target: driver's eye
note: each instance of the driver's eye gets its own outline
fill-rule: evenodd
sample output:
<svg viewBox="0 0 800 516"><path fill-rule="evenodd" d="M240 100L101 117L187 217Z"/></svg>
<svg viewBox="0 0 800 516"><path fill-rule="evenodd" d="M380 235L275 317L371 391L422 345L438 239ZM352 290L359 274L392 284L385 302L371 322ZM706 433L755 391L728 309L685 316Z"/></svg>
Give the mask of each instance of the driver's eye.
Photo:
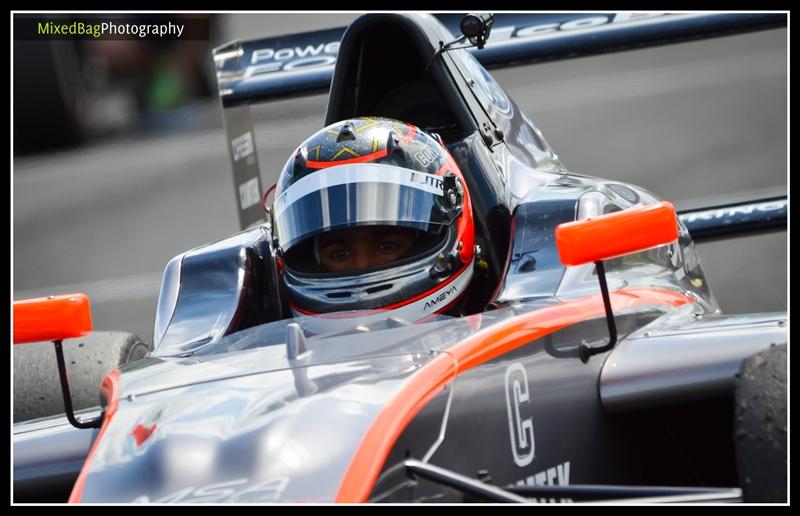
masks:
<svg viewBox="0 0 800 516"><path fill-rule="evenodd" d="M329 253L328 255L331 260L336 261L343 261L350 257L350 253L347 249L340 249Z"/></svg>
<svg viewBox="0 0 800 516"><path fill-rule="evenodd" d="M382 253L390 253L395 252L398 250L399 246L397 243L393 242L382 242L379 246L379 251Z"/></svg>

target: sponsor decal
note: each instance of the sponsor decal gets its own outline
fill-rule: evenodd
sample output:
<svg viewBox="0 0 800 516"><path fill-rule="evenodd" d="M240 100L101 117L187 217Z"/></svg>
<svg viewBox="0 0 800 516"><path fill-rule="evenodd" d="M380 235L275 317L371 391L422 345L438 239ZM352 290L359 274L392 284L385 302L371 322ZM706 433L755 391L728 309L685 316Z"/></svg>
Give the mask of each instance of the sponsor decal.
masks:
<svg viewBox="0 0 800 516"><path fill-rule="evenodd" d="M570 464L569 460L557 465L535 473L515 482L516 486L554 486L558 485L562 486L569 485ZM573 502L572 498L538 498L533 501L541 503Z"/></svg>
<svg viewBox="0 0 800 516"><path fill-rule="evenodd" d="M281 72L300 71L310 71L335 65L340 45L339 40L276 48L270 47L254 49L245 61L249 65L244 69L243 79ZM602 27L637 22L646 23L652 19L668 16L675 17L682 16L656 12L644 13L627 12L613 14L589 16L567 20L529 25L506 25L493 27L491 36L487 46L511 44L533 38L558 36L566 33L589 32ZM215 57L220 64L226 60L221 57ZM498 101L498 107L504 105Z"/></svg>
<svg viewBox="0 0 800 516"><path fill-rule="evenodd" d="M698 221L711 221L733 217L751 215L755 213L760 213L779 212L787 209L787 200L777 200L768 202L716 209L708 210L685 214L680 216L681 221L685 223L692 223Z"/></svg>
<svg viewBox="0 0 800 516"><path fill-rule="evenodd" d="M506 382L506 396L511 448L515 464L520 467L528 466L534 458L535 446L531 398L526 370L521 363L514 363L508 367L505 377Z"/></svg>
<svg viewBox="0 0 800 516"><path fill-rule="evenodd" d="M412 172L409 177L409 182L412 183L424 185L432 187L438 190L443 191L443 182L441 178L427 173Z"/></svg>
<svg viewBox="0 0 800 516"><path fill-rule="evenodd" d="M278 501L289 483L289 478L283 477L254 483L248 478L239 479L200 486L189 486L159 498L152 499L146 494L133 499L131 503L207 503L218 502L233 503L266 502Z"/></svg>
<svg viewBox="0 0 800 516"><path fill-rule="evenodd" d="M427 311L429 308L433 308L437 306L443 306L448 298L458 291L457 287L454 284L452 287L426 302L424 306L423 311Z"/></svg>
<svg viewBox="0 0 800 516"><path fill-rule="evenodd" d="M490 39L487 43L487 48L501 42L505 43L511 40L521 40L547 36L553 36L559 33L567 33L577 31L595 29L599 27L632 22L638 22L666 16L666 13L629 13L589 16L560 22L556 21L540 24L522 26L512 25L493 27Z"/></svg>
<svg viewBox="0 0 800 516"><path fill-rule="evenodd" d="M258 178L253 178L239 185L239 189L240 205L242 210L246 209L259 203L260 201L260 196L258 184Z"/></svg>
<svg viewBox="0 0 800 516"><path fill-rule="evenodd" d="M254 153L253 135L252 132L248 131L248 132L231 140L232 152L234 161L238 161Z"/></svg>
<svg viewBox="0 0 800 516"><path fill-rule="evenodd" d="M287 72L295 70L303 70L331 66L335 64L339 48L339 41L311 45L277 48L268 48L254 49L250 57L250 64L246 69L244 75L245 79L260 75L278 72Z"/></svg>
<svg viewBox="0 0 800 516"><path fill-rule="evenodd" d="M676 279L680 280L691 273L700 266L699 260L693 243L686 244L679 240L672 243L667 246L667 254L669 263L675 274Z"/></svg>
<svg viewBox="0 0 800 516"><path fill-rule="evenodd" d="M490 106L496 114L510 120L513 116L513 108L510 100L502 88L478 61L473 55L465 52L463 55L463 60L469 73L469 77L474 80L470 83L475 89L484 104Z"/></svg>
<svg viewBox="0 0 800 516"><path fill-rule="evenodd" d="M437 154L427 147L423 147L421 150L414 155L416 159L423 167L427 167L436 160Z"/></svg>

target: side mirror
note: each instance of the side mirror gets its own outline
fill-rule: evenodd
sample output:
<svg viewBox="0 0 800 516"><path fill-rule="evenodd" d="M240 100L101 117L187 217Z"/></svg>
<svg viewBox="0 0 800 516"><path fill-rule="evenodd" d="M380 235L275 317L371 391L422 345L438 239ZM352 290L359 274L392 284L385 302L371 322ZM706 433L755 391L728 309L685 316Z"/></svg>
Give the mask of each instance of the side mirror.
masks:
<svg viewBox="0 0 800 516"><path fill-rule="evenodd" d="M463 35L446 44L440 40L439 47L426 66L425 71L426 74L437 57L444 52L449 50L466 48L469 46L454 47L454 45L468 39L470 43L479 49L483 49L490 35L491 29L494 22L494 15L490 13L472 13L463 17L460 22L460 29Z"/></svg>
<svg viewBox="0 0 800 516"><path fill-rule="evenodd" d="M485 45L489 37L494 20L494 16L489 13L472 13L463 17L460 23L460 28L463 35L469 39L470 43L477 46L478 49L482 49Z"/></svg>
<svg viewBox="0 0 800 516"><path fill-rule="evenodd" d="M49 340L53 340L66 415L69 421L73 426L80 429L99 428L103 420L103 415L84 421L77 418L73 409L67 376L62 344L63 339L85 336L93 330L88 296L81 293L17 301L13 303L14 331L14 345Z"/></svg>
<svg viewBox="0 0 800 516"><path fill-rule="evenodd" d="M556 228L555 233L559 255L563 265L572 266L601 261L642 251L670 243L679 237L677 218L673 205L667 201L655 204L631 208L617 212L588 219L561 224Z"/></svg>
<svg viewBox="0 0 800 516"><path fill-rule="evenodd" d="M73 294L54 296L17 301L13 302L14 334L13 339L15 345L34 342L53 340L60 340L84 336L92 331L92 324L89 300L87 294Z"/></svg>
<svg viewBox="0 0 800 516"><path fill-rule="evenodd" d="M560 224L555 231L556 242L561 262L568 266L582 265L591 262L595 263L606 315L609 332L609 341L605 346L591 347L586 344L580 344L580 359L585 362L590 356L612 349L618 338L604 268L603 261L613 258L642 251L670 243L679 237L677 218L673 205L667 201L655 204L627 209L622 211L583 220Z"/></svg>

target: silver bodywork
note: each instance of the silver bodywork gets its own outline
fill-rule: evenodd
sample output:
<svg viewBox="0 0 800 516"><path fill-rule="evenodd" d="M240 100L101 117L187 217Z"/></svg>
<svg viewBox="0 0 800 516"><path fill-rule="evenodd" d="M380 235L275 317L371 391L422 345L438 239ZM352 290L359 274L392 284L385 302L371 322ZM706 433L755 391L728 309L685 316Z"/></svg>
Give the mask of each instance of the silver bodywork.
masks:
<svg viewBox="0 0 800 516"><path fill-rule="evenodd" d="M604 408L611 412L656 407L660 405L694 401L732 394L736 377L744 360L769 346L786 344L787 314L707 315L696 312L697 307L689 305L681 308L641 329L626 339L609 355L600 377L600 395Z"/></svg>

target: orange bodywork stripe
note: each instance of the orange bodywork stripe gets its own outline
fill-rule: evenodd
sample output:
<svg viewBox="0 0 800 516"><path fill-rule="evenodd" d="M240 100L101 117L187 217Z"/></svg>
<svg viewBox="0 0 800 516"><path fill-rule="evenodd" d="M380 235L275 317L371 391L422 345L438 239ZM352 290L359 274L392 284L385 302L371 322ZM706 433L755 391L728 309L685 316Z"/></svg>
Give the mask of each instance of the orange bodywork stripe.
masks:
<svg viewBox="0 0 800 516"><path fill-rule="evenodd" d="M92 323L89 299L87 295L82 293L71 294L30 299L13 302L13 317L14 343L18 344L80 337L89 334L92 330Z"/></svg>
<svg viewBox="0 0 800 516"><path fill-rule="evenodd" d="M114 369L105 377L101 385L100 392L102 397L108 401L104 413L104 419L99 432L88 454L68 500L68 503L78 503L81 499L91 462L96 452L100 442L118 409L120 393L120 374L118 370Z"/></svg>
<svg viewBox="0 0 800 516"><path fill-rule="evenodd" d="M392 448L403 431L410 422L429 401L459 374L568 326L604 315L602 296L598 295L562 303L517 316L472 335L421 367L404 385L378 414L363 438L339 486L335 502L362 503L366 501ZM664 304L677 307L694 301L679 293L661 289L629 289L611 293L612 305L615 311L641 305Z"/></svg>

